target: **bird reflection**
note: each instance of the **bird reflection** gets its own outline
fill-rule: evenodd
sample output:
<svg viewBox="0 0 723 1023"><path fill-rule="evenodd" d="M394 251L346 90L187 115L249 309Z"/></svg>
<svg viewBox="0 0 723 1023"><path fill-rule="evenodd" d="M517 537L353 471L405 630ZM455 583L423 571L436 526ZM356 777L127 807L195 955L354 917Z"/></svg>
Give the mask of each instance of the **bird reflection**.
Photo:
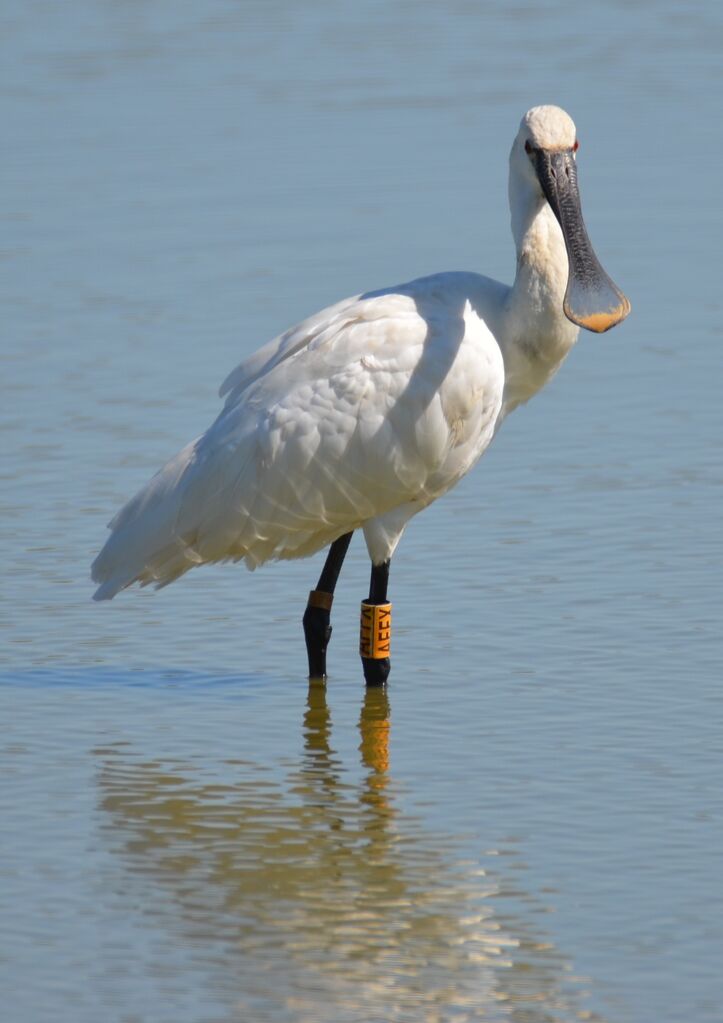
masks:
<svg viewBox="0 0 723 1023"><path fill-rule="evenodd" d="M122 891L132 882L148 916L153 919L153 889L173 897L173 923L164 909L161 926L172 929L174 947L193 948L211 989L227 993L231 1020L367 1023L371 1020L552 1020L595 1019L581 1010L581 998L565 959L518 914L500 916L506 883L460 853L453 840L431 832L396 806L390 763L390 707L385 690L367 689L359 721L361 770L344 764L332 745L332 723L323 683L311 683L303 719L303 749L297 765L281 777L273 767L249 762L168 764L141 759L128 745L98 750L101 805L111 825L108 838L123 867Z"/></svg>

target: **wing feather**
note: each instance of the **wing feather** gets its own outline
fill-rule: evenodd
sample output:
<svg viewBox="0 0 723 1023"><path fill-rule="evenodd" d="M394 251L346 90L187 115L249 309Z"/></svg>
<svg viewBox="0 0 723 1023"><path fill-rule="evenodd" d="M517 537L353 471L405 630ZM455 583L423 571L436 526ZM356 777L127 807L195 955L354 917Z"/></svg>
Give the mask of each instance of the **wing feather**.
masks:
<svg viewBox="0 0 723 1023"><path fill-rule="evenodd" d="M404 506L412 510L393 519L402 522L454 483L471 456L449 456L461 443L474 448L475 421L474 403L488 385L491 417L499 411L503 374L481 367L474 331L500 355L493 338L478 318L470 320L463 302L427 292L424 304L410 289L352 298L332 306L281 335L235 369L221 387L227 403L208 431L173 458L114 518L109 539L93 565L93 577L100 584L95 598L104 600L134 582L163 586L199 563L243 558L250 569L269 559L302 557L324 547L343 533ZM467 422L467 437L458 422Z"/></svg>

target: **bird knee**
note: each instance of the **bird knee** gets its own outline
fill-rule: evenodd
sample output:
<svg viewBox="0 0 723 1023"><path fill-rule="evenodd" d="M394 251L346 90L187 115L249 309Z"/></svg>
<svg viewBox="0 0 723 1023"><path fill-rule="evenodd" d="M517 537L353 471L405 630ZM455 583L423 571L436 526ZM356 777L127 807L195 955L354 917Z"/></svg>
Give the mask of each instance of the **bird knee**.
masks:
<svg viewBox="0 0 723 1023"><path fill-rule="evenodd" d="M311 591L307 605L302 619L307 645L312 644L325 649L331 636L332 630L330 619L332 595L321 591Z"/></svg>

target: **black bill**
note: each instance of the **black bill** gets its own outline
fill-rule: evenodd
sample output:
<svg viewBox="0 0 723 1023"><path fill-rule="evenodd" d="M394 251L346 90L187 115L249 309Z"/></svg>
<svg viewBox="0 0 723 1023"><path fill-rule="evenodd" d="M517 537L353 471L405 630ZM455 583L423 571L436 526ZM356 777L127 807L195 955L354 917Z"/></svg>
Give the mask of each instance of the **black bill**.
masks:
<svg viewBox="0 0 723 1023"><path fill-rule="evenodd" d="M591 331L601 333L621 322L630 312L630 302L604 271L592 247L583 220L577 180L577 165L572 150L550 151L538 148L533 156L538 178L544 193L561 227L568 255L569 275L563 306L565 315L574 323Z"/></svg>

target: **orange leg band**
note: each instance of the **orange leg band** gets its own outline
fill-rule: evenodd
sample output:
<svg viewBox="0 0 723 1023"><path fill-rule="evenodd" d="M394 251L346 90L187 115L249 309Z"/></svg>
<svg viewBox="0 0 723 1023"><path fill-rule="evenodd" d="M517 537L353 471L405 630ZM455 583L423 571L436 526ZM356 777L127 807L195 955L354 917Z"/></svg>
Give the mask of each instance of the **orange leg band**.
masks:
<svg viewBox="0 0 723 1023"><path fill-rule="evenodd" d="M391 628L391 603L377 604L371 604L364 601L361 605L360 652L361 658L376 659L388 658L390 654Z"/></svg>

